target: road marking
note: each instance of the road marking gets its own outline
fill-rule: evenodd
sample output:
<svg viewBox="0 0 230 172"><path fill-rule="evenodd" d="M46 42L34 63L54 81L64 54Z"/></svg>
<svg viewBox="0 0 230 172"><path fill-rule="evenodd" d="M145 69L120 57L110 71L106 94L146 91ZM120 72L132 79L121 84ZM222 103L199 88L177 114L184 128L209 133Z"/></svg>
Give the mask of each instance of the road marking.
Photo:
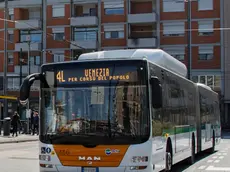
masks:
<svg viewBox="0 0 230 172"><path fill-rule="evenodd" d="M203 170L203 169L207 167L205 166L201 166L197 169Z"/></svg>
<svg viewBox="0 0 230 172"><path fill-rule="evenodd" d="M227 155L227 153L223 153L223 155Z"/></svg>
<svg viewBox="0 0 230 172"><path fill-rule="evenodd" d="M223 159L224 157L225 156L220 156L219 159Z"/></svg>
<svg viewBox="0 0 230 172"><path fill-rule="evenodd" d="M208 166L210 167L206 168L206 171L230 171L230 167L220 167Z"/></svg>
<svg viewBox="0 0 230 172"><path fill-rule="evenodd" d="M215 156L211 158L215 159L218 158L216 157L218 156Z"/></svg>
<svg viewBox="0 0 230 172"><path fill-rule="evenodd" d="M222 155L222 153L217 153L217 155Z"/></svg>
<svg viewBox="0 0 230 172"><path fill-rule="evenodd" d="M209 160L206 162L210 163L214 161L213 160Z"/></svg>
<svg viewBox="0 0 230 172"><path fill-rule="evenodd" d="M215 160L214 163L219 163L221 161L219 160Z"/></svg>

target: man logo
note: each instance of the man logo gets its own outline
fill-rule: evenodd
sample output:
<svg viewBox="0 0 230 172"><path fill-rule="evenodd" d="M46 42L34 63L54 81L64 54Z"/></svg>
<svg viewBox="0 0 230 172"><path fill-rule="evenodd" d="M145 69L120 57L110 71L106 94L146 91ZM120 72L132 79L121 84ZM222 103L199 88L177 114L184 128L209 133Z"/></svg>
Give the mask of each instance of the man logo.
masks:
<svg viewBox="0 0 230 172"><path fill-rule="evenodd" d="M101 161L101 157L94 156L94 157L80 156L78 158L79 161Z"/></svg>
<svg viewBox="0 0 230 172"><path fill-rule="evenodd" d="M92 161L88 161L87 163L88 165L92 165Z"/></svg>

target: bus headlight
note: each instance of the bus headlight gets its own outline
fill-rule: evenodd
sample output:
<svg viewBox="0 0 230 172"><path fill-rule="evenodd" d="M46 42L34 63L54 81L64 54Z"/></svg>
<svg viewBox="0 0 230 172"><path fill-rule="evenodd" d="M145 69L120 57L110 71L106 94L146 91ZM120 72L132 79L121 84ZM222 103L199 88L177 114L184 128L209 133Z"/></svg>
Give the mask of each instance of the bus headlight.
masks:
<svg viewBox="0 0 230 172"><path fill-rule="evenodd" d="M51 159L50 155L39 155L39 159L43 161L50 161Z"/></svg>
<svg viewBox="0 0 230 172"><path fill-rule="evenodd" d="M132 162L135 163L144 162L148 162L148 156L133 156L132 158Z"/></svg>

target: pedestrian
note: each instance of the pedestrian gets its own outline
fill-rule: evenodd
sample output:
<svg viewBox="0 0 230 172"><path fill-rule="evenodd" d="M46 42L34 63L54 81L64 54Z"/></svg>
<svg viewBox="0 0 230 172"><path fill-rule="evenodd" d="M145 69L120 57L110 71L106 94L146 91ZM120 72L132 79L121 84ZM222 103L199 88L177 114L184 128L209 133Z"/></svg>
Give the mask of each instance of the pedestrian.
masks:
<svg viewBox="0 0 230 172"><path fill-rule="evenodd" d="M37 112L34 112L33 119L33 136L35 133L35 129L38 136L39 132L39 116Z"/></svg>
<svg viewBox="0 0 230 172"><path fill-rule="evenodd" d="M18 128L18 123L21 127L20 117L19 114L15 111L13 116L12 117L11 123L13 127L12 137L13 135L13 138L15 133L17 138L18 134L18 132L17 134Z"/></svg>

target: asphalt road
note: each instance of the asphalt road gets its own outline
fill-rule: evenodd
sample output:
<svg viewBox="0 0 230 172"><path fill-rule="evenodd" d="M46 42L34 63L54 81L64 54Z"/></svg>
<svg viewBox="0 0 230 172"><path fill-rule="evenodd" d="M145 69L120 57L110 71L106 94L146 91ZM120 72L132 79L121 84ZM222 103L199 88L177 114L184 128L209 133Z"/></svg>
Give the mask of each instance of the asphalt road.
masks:
<svg viewBox="0 0 230 172"><path fill-rule="evenodd" d="M39 172L38 159L38 142L36 141L34 142L12 143L8 144L0 144L0 171L3 172Z"/></svg>
<svg viewBox="0 0 230 172"><path fill-rule="evenodd" d="M187 165L186 161L184 162L179 163L174 166L173 171L178 172L202 172L206 171L215 172L230 172L230 133L227 134L227 135L222 138L221 143L217 146L216 147L214 154L202 153L196 156L196 163L191 166Z"/></svg>
<svg viewBox="0 0 230 172"><path fill-rule="evenodd" d="M9 144L0 144L0 172L39 172L38 159L38 142L36 141L34 142L13 143ZM188 166L186 162L182 162L175 165L173 171L178 172L202 172L206 171L219 172L230 172L230 132L229 135L222 139L221 143L216 148L215 153L211 154L203 153L196 157L196 162L193 166Z"/></svg>

